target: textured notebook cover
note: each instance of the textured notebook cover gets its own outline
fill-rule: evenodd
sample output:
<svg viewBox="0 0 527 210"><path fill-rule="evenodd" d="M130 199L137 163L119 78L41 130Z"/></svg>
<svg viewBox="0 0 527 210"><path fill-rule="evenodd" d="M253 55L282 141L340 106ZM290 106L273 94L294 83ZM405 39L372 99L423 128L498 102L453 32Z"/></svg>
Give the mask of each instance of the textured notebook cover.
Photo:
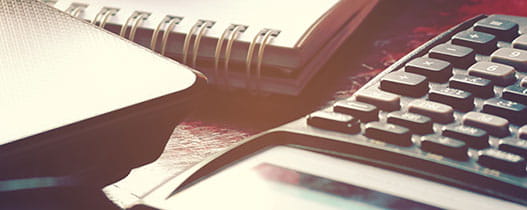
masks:
<svg viewBox="0 0 527 210"><path fill-rule="evenodd" d="M0 146L8 143L113 111L156 98L185 90L195 83L197 77L190 69L157 55L146 49L87 23L83 22L40 2L28 0L0 0Z"/></svg>

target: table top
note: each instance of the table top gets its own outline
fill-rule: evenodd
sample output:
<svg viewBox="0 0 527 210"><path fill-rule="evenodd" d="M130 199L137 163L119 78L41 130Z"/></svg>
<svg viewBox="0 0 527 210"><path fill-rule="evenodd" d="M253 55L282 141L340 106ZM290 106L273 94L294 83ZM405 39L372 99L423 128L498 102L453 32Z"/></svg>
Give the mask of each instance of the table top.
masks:
<svg viewBox="0 0 527 210"><path fill-rule="evenodd" d="M479 14L502 14L527 16L527 1L521 0L500 1L488 0L465 0L461 1L441 0L420 1L416 0L389 2L389 8L372 13L365 24L342 46L316 77L308 85L299 97L291 97L275 95L263 96L256 96L241 92L229 92L218 90L210 90L198 104L195 111L186 120L176 127L163 153L159 159L149 164L133 170L129 175L120 181L104 189L106 195L118 205L126 206L136 201L139 197L164 181L196 163L250 136L293 120L330 104L339 99L347 98L378 73L412 50L438 34L463 21Z"/></svg>

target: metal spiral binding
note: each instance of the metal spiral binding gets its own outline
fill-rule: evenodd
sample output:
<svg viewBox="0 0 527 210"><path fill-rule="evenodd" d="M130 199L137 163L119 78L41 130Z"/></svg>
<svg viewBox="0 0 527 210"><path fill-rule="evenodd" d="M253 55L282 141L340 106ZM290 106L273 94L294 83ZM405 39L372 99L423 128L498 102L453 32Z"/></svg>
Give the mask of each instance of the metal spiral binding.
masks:
<svg viewBox="0 0 527 210"><path fill-rule="evenodd" d="M115 16L119 9L115 8L114 8L105 7L100 10L91 22L91 23L95 25L100 24L98 25L102 28L104 28L110 16Z"/></svg>
<svg viewBox="0 0 527 210"><path fill-rule="evenodd" d="M251 81L251 72L252 60L254 53L254 49L258 41L259 40L263 40L259 43L258 55L257 53L256 78L255 88L258 92L260 89L259 85L261 76L261 66L263 59L265 48L271 40L270 38L277 37L280 32L279 30L267 29L263 29L257 34L256 34L249 46L249 47L246 59L246 86L249 90Z"/></svg>
<svg viewBox="0 0 527 210"><path fill-rule="evenodd" d="M120 32L120 36L126 38L126 34L129 23L130 25L131 23L132 27L129 34L128 39L132 41L134 40L136 31L137 29L142 23L145 20L151 15L147 12L135 11L126 21L122 26Z"/></svg>
<svg viewBox="0 0 527 210"><path fill-rule="evenodd" d="M183 18L174 16L167 15L158 25L154 31L153 33L150 47L154 52L156 49L157 41L159 33L166 25L166 29L163 29L163 34L160 53L163 55L165 54L166 47L168 39L170 34L173 30L175 26L181 22Z"/></svg>
<svg viewBox="0 0 527 210"><path fill-rule="evenodd" d="M226 47L224 59L224 68L225 72L224 75L228 75L229 68L228 67L229 62L232 48L233 41L236 39L239 33L245 32L248 27L249 26L235 24L231 24L222 34L220 38L218 39L215 51L214 70L215 78L219 78L219 63L224 40L226 36L230 35ZM224 78L223 80L226 86L228 86L229 85L228 80Z"/></svg>
<svg viewBox="0 0 527 210"><path fill-rule="evenodd" d="M86 9L88 5L86 4L77 3L73 3L64 11L67 13L75 17L79 17L80 13L84 11L84 9Z"/></svg>
<svg viewBox="0 0 527 210"><path fill-rule="evenodd" d="M195 31L199 31L194 41L193 48L192 68L196 66L197 53L199 48L201 38L202 38L206 31L212 27L215 23L214 21L206 20L198 20L186 35L183 47L183 63L187 65L187 59L188 57L191 37L197 32Z"/></svg>
<svg viewBox="0 0 527 210"><path fill-rule="evenodd" d="M257 33L249 45L245 62L246 88L260 91L261 70L266 46L276 37L280 34L280 30L264 28ZM236 24L231 24L222 34L219 38L216 45L214 57L214 73L219 82L221 79L227 87L230 86L227 76L229 72L229 63L233 44L239 35L247 30L248 26ZM208 20L198 20L190 29L185 36L182 52L183 56L182 63L187 64L189 55L191 55L191 65L194 69L197 64L197 58L201 40L206 33L216 22ZM158 46L159 33L163 32L161 43L161 48L159 52L164 56L169 36L174 29L183 19L182 17L167 15L157 26L153 32L150 47L154 52ZM126 38L128 27L132 26L128 35L129 40L133 41L138 27L152 14L147 12L135 11L126 21L122 26L120 32L120 36ZM110 17L115 16L119 9L115 8L103 7L91 22L104 28ZM89 5L77 3L73 3L65 12L77 17ZM226 41L223 63L223 72L220 71L220 63L223 46ZM256 67L255 72L252 72L253 62L256 45L259 45L256 56ZM57 0L40 0L46 3L53 4ZM190 47L193 35L195 37L192 45L192 51L190 52Z"/></svg>

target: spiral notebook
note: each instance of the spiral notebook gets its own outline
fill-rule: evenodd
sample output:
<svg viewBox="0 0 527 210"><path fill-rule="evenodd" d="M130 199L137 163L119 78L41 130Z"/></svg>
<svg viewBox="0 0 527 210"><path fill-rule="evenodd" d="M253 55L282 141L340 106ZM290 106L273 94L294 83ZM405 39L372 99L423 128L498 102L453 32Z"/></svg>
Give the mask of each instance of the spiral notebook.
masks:
<svg viewBox="0 0 527 210"><path fill-rule="evenodd" d="M167 56L201 71L209 77L210 83L230 89L242 88L250 91L298 95L306 84L320 69L346 38L350 35L377 4L378 0L318 0L314 1L294 0L218 0L214 1L200 0L187 1L181 0L163 0L151 1L129 0L44 0L49 4L74 16L84 19Z"/></svg>

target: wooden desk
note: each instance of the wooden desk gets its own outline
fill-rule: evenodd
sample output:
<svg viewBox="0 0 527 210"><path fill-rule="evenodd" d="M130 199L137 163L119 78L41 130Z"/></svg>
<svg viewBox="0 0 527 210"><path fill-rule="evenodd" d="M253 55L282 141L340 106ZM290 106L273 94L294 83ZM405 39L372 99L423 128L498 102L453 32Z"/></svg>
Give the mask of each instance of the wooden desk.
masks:
<svg viewBox="0 0 527 210"><path fill-rule="evenodd" d="M414 1L404 1L387 12L373 14L363 28L344 45L328 63L314 81L311 82L301 96L295 98L279 96L256 97L240 92L211 91L197 107L196 111L189 118L176 128L163 153L157 161L134 170L129 176L105 189L106 194L119 205L126 205L134 202L137 198L168 178L181 172L186 168L223 149L249 136L284 123L330 104L335 100L348 97L379 72L410 51L436 35L462 21L477 15L497 13L515 15L527 15L527 3L523 0L500 1L490 0L466 0L462 1L444 0Z"/></svg>

